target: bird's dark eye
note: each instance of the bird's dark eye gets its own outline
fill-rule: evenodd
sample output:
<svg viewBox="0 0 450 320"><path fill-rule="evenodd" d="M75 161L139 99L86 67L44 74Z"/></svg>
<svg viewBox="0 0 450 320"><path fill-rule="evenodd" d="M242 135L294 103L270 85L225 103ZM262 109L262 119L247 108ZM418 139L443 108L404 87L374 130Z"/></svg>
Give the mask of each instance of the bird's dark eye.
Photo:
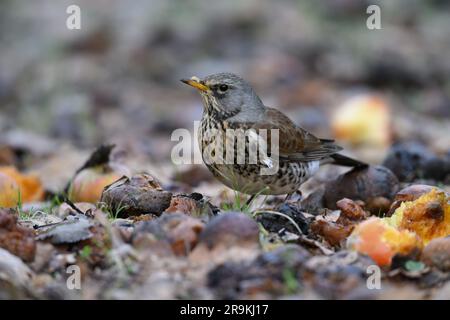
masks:
<svg viewBox="0 0 450 320"><path fill-rule="evenodd" d="M222 92L226 92L228 89L229 88L228 85L224 84L222 84L219 86L219 90Z"/></svg>

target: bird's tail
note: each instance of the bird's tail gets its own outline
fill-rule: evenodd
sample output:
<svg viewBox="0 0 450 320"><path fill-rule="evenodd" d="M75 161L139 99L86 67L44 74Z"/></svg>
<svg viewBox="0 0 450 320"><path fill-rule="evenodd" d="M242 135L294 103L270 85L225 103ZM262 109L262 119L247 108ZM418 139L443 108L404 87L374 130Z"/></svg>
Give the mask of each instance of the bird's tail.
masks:
<svg viewBox="0 0 450 320"><path fill-rule="evenodd" d="M330 154L331 162L330 160L326 163L330 163L336 165L351 167L366 167L369 165L368 164L352 158L345 156L341 154L336 153L331 155Z"/></svg>

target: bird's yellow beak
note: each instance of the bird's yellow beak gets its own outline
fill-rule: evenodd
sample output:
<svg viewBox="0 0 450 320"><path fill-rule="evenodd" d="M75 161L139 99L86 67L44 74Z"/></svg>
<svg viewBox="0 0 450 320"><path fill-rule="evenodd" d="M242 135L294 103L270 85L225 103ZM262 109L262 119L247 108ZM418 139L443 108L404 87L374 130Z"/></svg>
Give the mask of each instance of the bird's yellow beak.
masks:
<svg viewBox="0 0 450 320"><path fill-rule="evenodd" d="M205 85L201 83L199 79L196 77L191 77L191 79L182 79L181 81L201 91L206 92L209 90L208 86Z"/></svg>

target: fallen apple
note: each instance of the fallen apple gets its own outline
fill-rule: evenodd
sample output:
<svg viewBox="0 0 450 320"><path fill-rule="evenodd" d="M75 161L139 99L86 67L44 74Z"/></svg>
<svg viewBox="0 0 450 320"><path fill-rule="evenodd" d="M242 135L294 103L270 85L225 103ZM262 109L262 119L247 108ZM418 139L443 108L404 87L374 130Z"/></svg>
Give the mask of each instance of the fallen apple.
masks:
<svg viewBox="0 0 450 320"><path fill-rule="evenodd" d="M437 188L432 188L431 190L412 201L403 201L390 218L386 218L389 224L397 228L415 232L421 239L424 245L428 244L432 239L443 237L450 235L450 196L444 191Z"/></svg>
<svg viewBox="0 0 450 320"><path fill-rule="evenodd" d="M9 166L0 167L0 207L12 207L17 206L19 202L26 203L36 201L41 201L44 197L44 190L39 178L32 174L21 174L15 167Z"/></svg>
<svg viewBox="0 0 450 320"><path fill-rule="evenodd" d="M120 179L122 177L131 175L130 170L125 166L120 163L113 161L112 152L116 145L101 145L94 151L82 167L78 169L74 177L66 188L68 198L73 202L81 202L96 203L101 200L102 193L105 187Z"/></svg>
<svg viewBox="0 0 450 320"><path fill-rule="evenodd" d="M399 230L392 226L384 219L373 217L364 221L357 225L350 236L347 240L347 246L352 249L369 256L380 266L389 266L391 263L394 256L398 254L403 255L407 255L417 248L421 248L422 244L420 240L415 233L407 230Z"/></svg>
<svg viewBox="0 0 450 320"><path fill-rule="evenodd" d="M120 168L107 166L96 166L98 167L87 168L76 174L70 185L68 195L69 199L74 202L84 202L95 203L99 201L105 187L116 181L125 175L129 175L129 171L125 168L121 167Z"/></svg>
<svg viewBox="0 0 450 320"><path fill-rule="evenodd" d="M334 134L336 138L347 141L353 144L365 144L386 147L390 144L391 137L390 116L389 106L383 98L372 94L365 94L352 97L337 107L333 115L331 123Z"/></svg>
<svg viewBox="0 0 450 320"><path fill-rule="evenodd" d="M9 208L14 207L18 204L20 189L18 185L14 179L5 174L0 172L0 207Z"/></svg>

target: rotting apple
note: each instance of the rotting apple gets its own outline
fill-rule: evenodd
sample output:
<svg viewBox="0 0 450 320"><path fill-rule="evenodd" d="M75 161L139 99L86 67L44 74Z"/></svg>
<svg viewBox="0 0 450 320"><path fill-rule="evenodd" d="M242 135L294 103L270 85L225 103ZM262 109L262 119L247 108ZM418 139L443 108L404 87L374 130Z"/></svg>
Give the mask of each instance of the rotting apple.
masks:
<svg viewBox="0 0 450 320"><path fill-rule="evenodd" d="M422 195L415 200L402 202L391 217L386 219L391 226L415 232L421 239L424 245L428 244L432 239L443 237L450 235L450 196L444 191L437 188L432 188L432 190Z"/></svg>
<svg viewBox="0 0 450 320"><path fill-rule="evenodd" d="M0 207L12 207L17 206L19 202L27 203L30 202L43 200L44 196L44 190L39 178L32 174L21 174L15 167L9 166L0 167Z"/></svg>
<svg viewBox="0 0 450 320"><path fill-rule="evenodd" d="M415 233L407 230L400 230L388 224L387 220L380 218L373 217L364 221L357 225L350 236L347 240L347 244L349 248L369 256L380 266L389 266L391 263L394 256L398 254L403 255L407 255L417 248L422 248L422 243Z"/></svg>
<svg viewBox="0 0 450 320"><path fill-rule="evenodd" d="M77 174L76 174L69 187L68 194L69 199L74 202L84 202L95 203L99 201L105 187L111 184L119 179L123 176L129 176L130 172L127 167L116 164L108 164L106 165L101 165L94 167L84 169Z"/></svg>
<svg viewBox="0 0 450 320"><path fill-rule="evenodd" d="M9 208L14 207L18 204L20 189L16 181L4 173L0 172L0 207Z"/></svg>
<svg viewBox="0 0 450 320"><path fill-rule="evenodd" d="M353 144L363 144L374 145L382 147L386 147L390 144L391 136L390 109L387 103L382 97L371 94L363 94L352 97L337 107L333 115L332 122L332 128L336 137L339 139L347 141Z"/></svg>

